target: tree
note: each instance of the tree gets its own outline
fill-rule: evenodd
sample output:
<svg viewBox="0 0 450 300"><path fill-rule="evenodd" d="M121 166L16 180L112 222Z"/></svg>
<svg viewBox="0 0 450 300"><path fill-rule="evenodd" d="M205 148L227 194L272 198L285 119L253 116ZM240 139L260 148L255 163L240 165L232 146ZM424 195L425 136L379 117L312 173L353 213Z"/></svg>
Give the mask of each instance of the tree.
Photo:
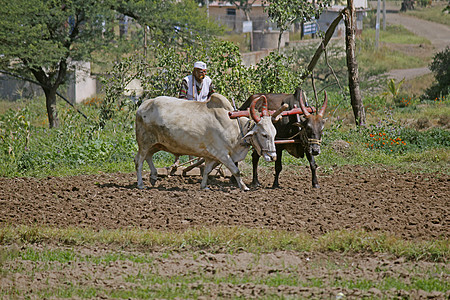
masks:
<svg viewBox="0 0 450 300"><path fill-rule="evenodd" d="M193 0L188 0L180 2L175 1L133 0L129 1L119 0L74 0L70 1L56 0L18 0L12 1L0 0L0 63L0 67L9 71L13 71L17 74L28 76L32 75L41 86L45 94L48 119L50 128L57 127L59 123L56 107L56 94L59 87L66 82L71 61L86 60L92 60L92 52L117 46L113 29L117 22L118 12L136 19L141 24L149 27L153 40L167 40L176 33L175 26L180 28L176 41L186 41L185 36L192 40L198 32L208 32L208 25L200 18L201 13L197 7L193 8Z"/></svg>
<svg viewBox="0 0 450 300"><path fill-rule="evenodd" d="M278 52L280 48L282 34L292 25L294 21L298 20L305 21L311 21L314 17L318 18L324 8L330 4L330 0L317 1L317 3L300 0L276 0L266 1L263 3L269 5L265 7L265 10L268 14L270 19L277 24L277 26L280 31L278 43Z"/></svg>
<svg viewBox="0 0 450 300"><path fill-rule="evenodd" d="M356 57L355 35L356 23L356 15L353 0L347 0L347 9L345 10L346 46L346 52L348 75L350 96L356 125L361 126L365 126L365 112L363 104L359 87L359 75L357 62Z"/></svg>
<svg viewBox="0 0 450 300"><path fill-rule="evenodd" d="M2 17L0 21L0 51L3 55L1 63L3 67L7 67L19 73L27 74L31 73L40 84L45 94L47 111L50 127L57 127L59 123L56 107L56 93L59 86L65 82L70 62L84 58L92 51L109 40L111 33L110 27L114 16L110 10L97 4L101 2L93 0L84 1L74 1L67 5L62 1L19 0L15 1L1 1L0 9Z"/></svg>

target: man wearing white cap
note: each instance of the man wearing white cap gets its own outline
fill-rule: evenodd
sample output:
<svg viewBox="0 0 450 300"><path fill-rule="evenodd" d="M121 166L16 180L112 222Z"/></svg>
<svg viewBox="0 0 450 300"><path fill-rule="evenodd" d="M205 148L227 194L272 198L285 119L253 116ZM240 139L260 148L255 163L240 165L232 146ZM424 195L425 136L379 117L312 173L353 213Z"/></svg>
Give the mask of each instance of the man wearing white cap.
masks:
<svg viewBox="0 0 450 300"><path fill-rule="evenodd" d="M212 81L210 77L206 76L206 64L200 61L194 62L194 67L192 75L189 75L184 78L182 82L180 91L179 98L183 98L189 100L201 101L202 102L207 101L212 93L214 93L214 87Z"/></svg>

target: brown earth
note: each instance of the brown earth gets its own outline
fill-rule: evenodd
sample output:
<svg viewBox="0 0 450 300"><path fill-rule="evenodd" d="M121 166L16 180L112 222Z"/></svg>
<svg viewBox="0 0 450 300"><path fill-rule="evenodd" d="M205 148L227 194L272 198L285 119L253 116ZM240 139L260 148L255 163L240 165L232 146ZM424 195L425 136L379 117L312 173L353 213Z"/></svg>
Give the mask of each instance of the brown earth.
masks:
<svg viewBox="0 0 450 300"><path fill-rule="evenodd" d="M228 182L230 178L210 178L209 191L200 190L200 177L162 177L153 189L137 190L135 175L122 173L62 177L34 178L0 178L0 225L44 225L61 228L70 226L100 229L131 228L170 230L180 230L200 226L239 226L287 230L306 233L316 237L332 231L345 229L387 232L408 240L448 239L450 235L450 175L439 173L427 174L407 173L378 166L370 168L358 166L351 166L319 169L320 190L311 188L309 168L303 167L286 167L280 179L281 189L268 189L272 181L272 169L261 169L261 179L264 186L244 193ZM166 276L194 274L205 277L248 276L254 278L266 278L272 276L288 276L304 283L320 279L325 288L299 284L275 286L260 284L202 283L196 282L183 287L192 291L193 298L241 298L280 297L330 299L342 292L348 299L373 298L448 299L450 293L429 292L419 289L392 288L387 290L333 287L338 282L365 280L376 282L392 277L408 284L420 277L435 274L437 280L450 281L448 262L409 261L386 254L301 253L286 251L265 254L239 253L210 253L198 250L166 254L150 250L140 253L154 259L152 264L118 260L105 265L84 261L68 264L47 261L44 269L31 260L21 259L6 262L3 268L10 272L0 272L0 291L20 290L23 296L35 297L36 292L59 286L88 286L100 291L94 298L111 297L113 291L127 290L139 288L161 289L162 284L143 282L129 283L126 277L141 274L155 274ZM112 246L69 247L80 255L100 256L111 252L129 254L134 250L116 249ZM29 245L39 249L64 248L56 245ZM8 251L24 246L16 245L2 245L0 250ZM27 273L12 270L35 270ZM244 178L247 183L252 178L248 175Z"/></svg>
<svg viewBox="0 0 450 300"><path fill-rule="evenodd" d="M120 173L64 177L0 179L0 224L12 224L89 227L97 229L110 229L132 227L171 230L178 230L196 226L227 226L240 225L248 227L278 229L305 232L315 237L334 230L345 229L375 231L382 230L406 239L420 239L449 238L450 230L450 176L443 174L422 174L404 173L389 169L376 167L372 168L350 166L323 170L319 174L320 189L312 189L310 181L310 173L308 167L288 168L281 174L280 183L283 188L277 189L264 188L243 192L229 182L229 178L211 178L208 191L200 190L200 177L162 177L154 188L143 190L136 189L136 175ZM269 187L272 181L272 170L262 173L262 181Z"/></svg>

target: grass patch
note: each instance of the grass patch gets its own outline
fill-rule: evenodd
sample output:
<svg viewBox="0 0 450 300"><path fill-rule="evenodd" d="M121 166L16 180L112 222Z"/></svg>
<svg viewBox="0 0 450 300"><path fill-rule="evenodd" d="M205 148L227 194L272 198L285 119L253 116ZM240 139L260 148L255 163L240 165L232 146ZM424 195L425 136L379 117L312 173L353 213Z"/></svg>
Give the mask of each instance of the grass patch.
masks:
<svg viewBox="0 0 450 300"><path fill-rule="evenodd" d="M315 239L306 234L264 229L254 229L239 227L214 227L191 229L184 231L166 231L131 229L109 230L99 230L75 228L57 228L41 226L2 226L0 230L0 244L23 243L43 243L73 245L111 245L123 248L144 247L148 250L164 249L168 251L189 250L205 250L216 252L235 253L241 251L253 253L264 253L282 250L299 251L315 251L324 252L328 251L343 252L378 252L389 253L409 259L425 259L438 261L450 258L450 244L448 240L423 241L407 241L388 234L359 231L340 231L332 232ZM41 257L32 252L26 254L29 259L51 260L49 259L64 261L74 256L70 250L56 253L52 252L43 253Z"/></svg>
<svg viewBox="0 0 450 300"><path fill-rule="evenodd" d="M385 30L380 31L380 42L398 44L424 44L431 45L431 42L427 39L423 37L418 36L414 34L402 26L400 25L388 25ZM362 35L372 36L376 34L374 29L368 29Z"/></svg>
<svg viewBox="0 0 450 300"><path fill-rule="evenodd" d="M441 2L433 2L432 6L426 7L421 7L417 4L414 10L409 10L404 14L411 16L430 21L450 26L450 18L448 13L444 13L443 10L447 4L444 0Z"/></svg>
<svg viewBox="0 0 450 300"><path fill-rule="evenodd" d="M421 56L417 56L408 52L397 50L395 45L431 45L431 41L413 34L402 26L396 25L390 25L384 30L380 32L379 48L375 50L375 37L376 33L375 29L368 28L363 31L362 35L357 38L357 49L359 50L357 54L358 64L362 69L362 71L366 72L370 75L381 74L393 69L405 69L423 67L427 65L431 59L425 59Z"/></svg>

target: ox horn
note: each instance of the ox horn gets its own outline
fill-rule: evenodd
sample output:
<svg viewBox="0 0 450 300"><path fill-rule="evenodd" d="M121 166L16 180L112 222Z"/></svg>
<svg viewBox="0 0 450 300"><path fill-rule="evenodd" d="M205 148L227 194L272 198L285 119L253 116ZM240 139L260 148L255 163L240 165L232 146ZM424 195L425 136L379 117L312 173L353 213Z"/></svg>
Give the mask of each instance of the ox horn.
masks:
<svg viewBox="0 0 450 300"><path fill-rule="evenodd" d="M323 117L326 109L327 107L327 102L328 100L326 91L324 91L324 102L319 112L318 113L319 116Z"/></svg>
<svg viewBox="0 0 450 300"><path fill-rule="evenodd" d="M303 95L301 94L303 94L301 91L300 96L300 100L299 98L300 106L300 107L305 117L308 117L310 114L307 109L304 103L303 99Z"/></svg>
<svg viewBox="0 0 450 300"><path fill-rule="evenodd" d="M250 108L250 112L253 120L257 123L259 123L261 119L261 116L270 116L268 109L268 103L267 98L263 95L259 97L252 101ZM262 107L261 108L262 112L261 115L259 114L256 109L256 104L261 98L263 101Z"/></svg>
<svg viewBox="0 0 450 300"><path fill-rule="evenodd" d="M256 104L261 97L258 97L253 100L250 106L250 115L253 120L257 123L259 123L261 119L261 117L258 112L257 114L256 107L255 109Z"/></svg>
<svg viewBox="0 0 450 300"><path fill-rule="evenodd" d="M272 115L272 121L274 122L278 122L281 117L281 113L286 110L289 106L287 103L285 103L277 109Z"/></svg>
<svg viewBox="0 0 450 300"><path fill-rule="evenodd" d="M262 111L262 116L270 116L270 114L268 110L268 101L265 95L262 95L261 98L263 98L263 102L261 110L262 110L261 113Z"/></svg>

